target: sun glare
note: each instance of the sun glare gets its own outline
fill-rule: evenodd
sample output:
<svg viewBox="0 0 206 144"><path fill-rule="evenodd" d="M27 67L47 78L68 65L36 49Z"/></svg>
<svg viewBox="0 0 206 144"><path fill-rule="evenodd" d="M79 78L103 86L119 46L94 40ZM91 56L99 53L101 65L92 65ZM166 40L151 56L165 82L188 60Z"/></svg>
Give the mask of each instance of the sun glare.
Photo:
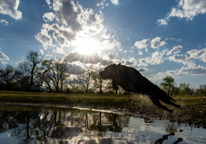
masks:
<svg viewBox="0 0 206 144"><path fill-rule="evenodd" d="M81 54L84 55L91 55L95 53L100 53L101 47L99 42L95 40L91 39L80 39L78 40L77 41L77 46L76 51Z"/></svg>

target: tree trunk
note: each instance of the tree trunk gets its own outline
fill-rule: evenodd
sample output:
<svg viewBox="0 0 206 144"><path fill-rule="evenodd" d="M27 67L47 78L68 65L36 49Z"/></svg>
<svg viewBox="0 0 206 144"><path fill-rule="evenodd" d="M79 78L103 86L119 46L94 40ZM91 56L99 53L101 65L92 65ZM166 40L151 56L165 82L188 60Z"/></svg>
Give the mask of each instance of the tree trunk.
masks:
<svg viewBox="0 0 206 144"><path fill-rule="evenodd" d="M31 74L30 87L33 85L33 80L34 70L36 66L35 63L32 68Z"/></svg>

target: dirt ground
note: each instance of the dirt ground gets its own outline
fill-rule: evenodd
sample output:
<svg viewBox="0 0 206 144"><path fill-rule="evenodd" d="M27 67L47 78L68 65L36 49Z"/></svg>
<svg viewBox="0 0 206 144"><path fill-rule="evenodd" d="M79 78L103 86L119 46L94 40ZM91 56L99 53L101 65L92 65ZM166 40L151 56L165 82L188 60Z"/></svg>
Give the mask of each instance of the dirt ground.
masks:
<svg viewBox="0 0 206 144"><path fill-rule="evenodd" d="M184 123L198 127L201 127L206 128L206 111L198 111L193 109L192 107L184 106L180 109L172 107L167 107L173 109L173 113L170 113L157 107L152 105L150 106L146 105L138 106L113 106L98 104L94 105L84 104L79 103L79 104L66 105L52 104L41 104L27 103L7 102L0 102L0 105L12 105L31 106L49 107L68 108L74 108L88 110L98 111L114 113L131 116L144 118L148 120L153 119L161 120L162 119L167 119L171 121L172 122L180 123Z"/></svg>

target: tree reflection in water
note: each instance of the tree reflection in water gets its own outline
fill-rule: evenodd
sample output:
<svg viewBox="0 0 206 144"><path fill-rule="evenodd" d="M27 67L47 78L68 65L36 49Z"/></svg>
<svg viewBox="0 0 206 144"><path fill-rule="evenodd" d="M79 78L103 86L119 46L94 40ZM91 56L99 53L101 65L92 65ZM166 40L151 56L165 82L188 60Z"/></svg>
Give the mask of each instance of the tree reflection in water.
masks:
<svg viewBox="0 0 206 144"><path fill-rule="evenodd" d="M206 130L200 132L194 136L195 134L188 136L188 133L192 133L194 131L186 132L191 127L186 127L180 130L178 124L174 123L170 123L167 121L158 121L153 119L145 118L136 118L132 117L106 113L87 111L78 110L72 109L45 109L34 107L12 107L4 106L0 108L0 143L7 143L8 140L13 139L12 144L15 143L30 144L34 143L51 144L59 144L57 143L66 144L113 144L111 143L120 144L134 144L143 143L141 144L154 143L158 144L165 143L172 143L177 144L182 142L187 143L198 143L205 142L206 138L202 135L206 135ZM5 139L3 142L1 138Z"/></svg>
<svg viewBox="0 0 206 144"><path fill-rule="evenodd" d="M70 142L79 143L86 137L90 139L87 143L95 143L95 140L91 140L92 136L101 137L105 136L107 131L116 132L121 132L122 130L121 125L127 125L129 121L129 117L124 117L119 115L115 115L106 113L97 113L85 111L74 110L64 111L66 110L58 111L52 110L46 111L43 110L39 112L24 111L18 112L13 111L11 112L5 111L1 111L0 118L0 133L4 133L10 130L10 136L15 139L20 143L26 144L38 142L42 143L61 143L66 141Z"/></svg>

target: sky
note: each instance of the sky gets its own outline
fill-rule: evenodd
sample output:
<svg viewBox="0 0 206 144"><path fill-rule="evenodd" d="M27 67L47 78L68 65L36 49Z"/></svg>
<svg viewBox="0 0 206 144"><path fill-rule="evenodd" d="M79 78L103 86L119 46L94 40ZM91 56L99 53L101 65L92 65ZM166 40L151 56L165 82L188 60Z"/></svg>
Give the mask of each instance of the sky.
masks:
<svg viewBox="0 0 206 144"><path fill-rule="evenodd" d="M68 64L76 68L70 71L74 74L83 69L89 65L96 68L101 67L105 67L113 63L125 65L136 69L155 84L159 85L165 76L170 76L174 78L178 87L180 83L190 83L190 87L198 88L200 84L206 84L206 0L106 0L0 0L0 59L1 65L9 64L17 67L19 62L25 60L29 51L39 51L42 57L50 59L60 58L68 61Z"/></svg>

